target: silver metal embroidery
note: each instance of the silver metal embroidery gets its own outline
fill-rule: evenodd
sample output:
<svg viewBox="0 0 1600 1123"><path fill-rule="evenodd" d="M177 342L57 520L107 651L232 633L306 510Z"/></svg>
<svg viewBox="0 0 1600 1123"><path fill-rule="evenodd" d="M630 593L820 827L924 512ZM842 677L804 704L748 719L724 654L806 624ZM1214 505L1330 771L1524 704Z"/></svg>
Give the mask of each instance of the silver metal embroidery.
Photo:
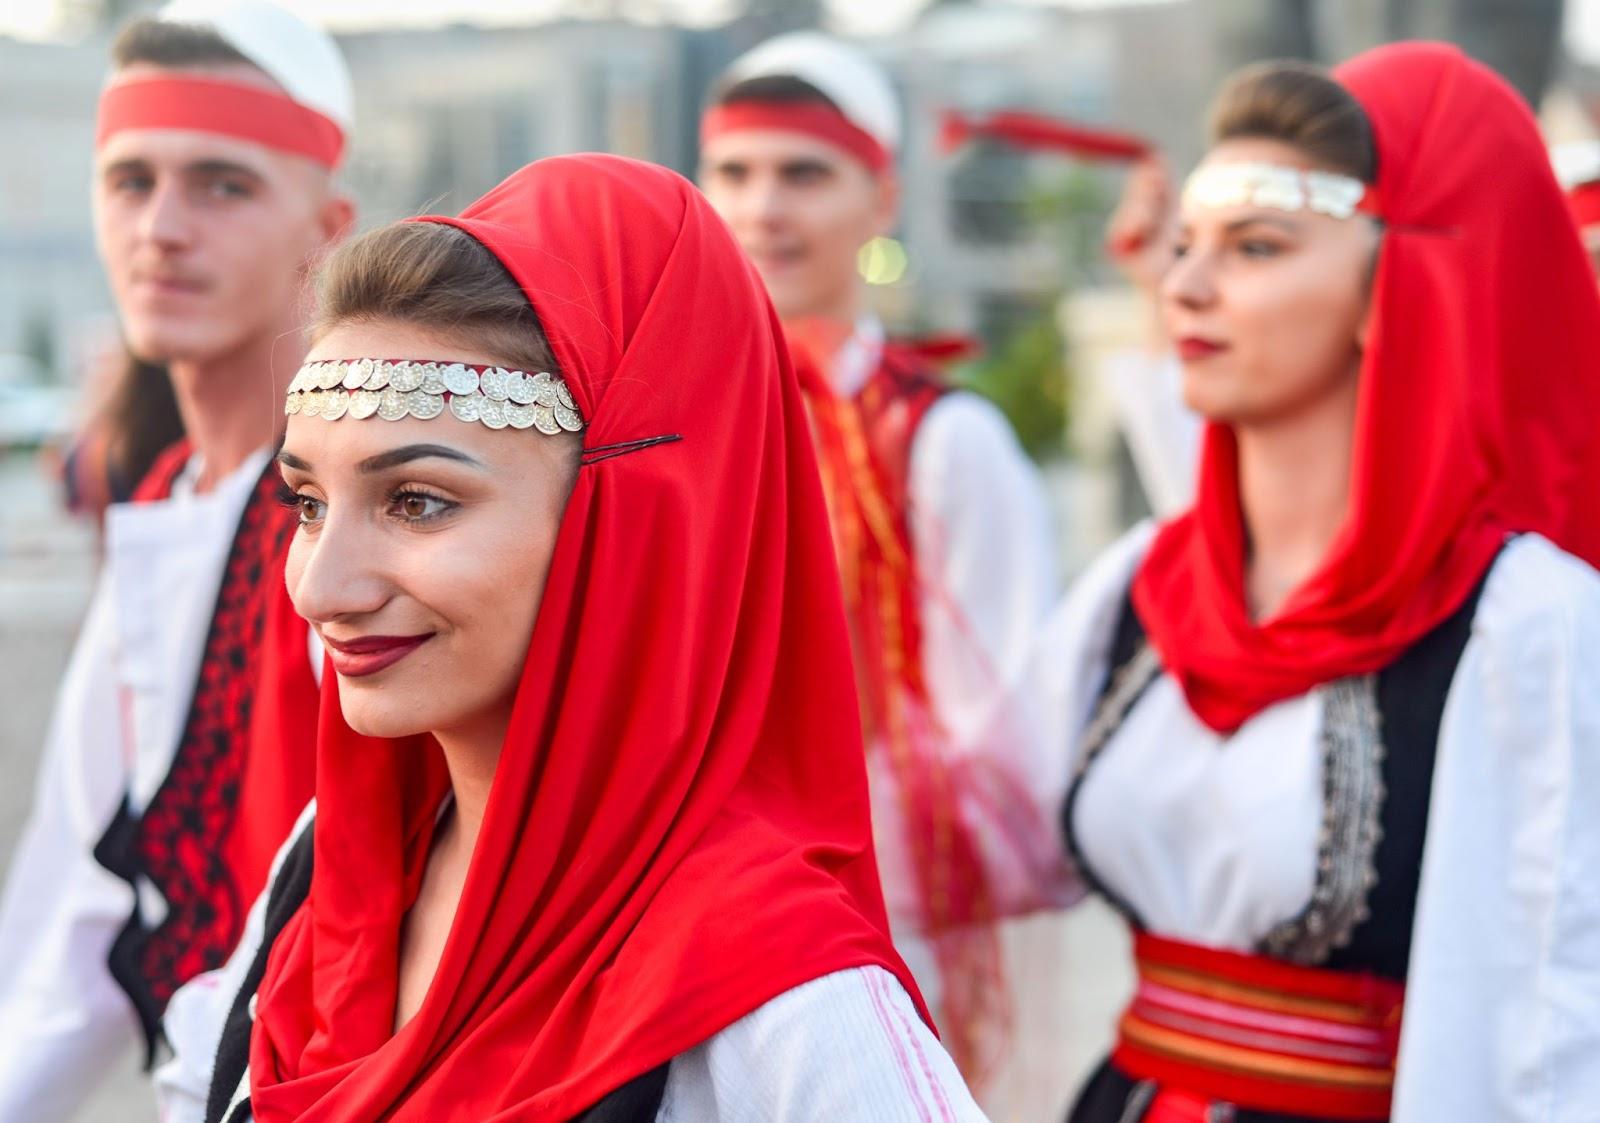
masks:
<svg viewBox="0 0 1600 1123"><path fill-rule="evenodd" d="M374 416L393 422L409 417L430 421L448 410L456 419L493 428L535 429L547 435L582 432L586 427L567 384L547 372L530 373L493 367L477 370L464 364L365 359L311 362L302 367L289 386L284 405L285 415L318 417L334 422L347 415L360 421Z"/></svg>
<svg viewBox="0 0 1600 1123"><path fill-rule="evenodd" d="M1078 762L1075 776L1080 778L1123 722L1134 704L1150 684L1160 675L1162 668L1159 656L1152 645L1145 642L1115 674L1079 740Z"/></svg>
<svg viewBox="0 0 1600 1123"><path fill-rule="evenodd" d="M1269 932L1260 945L1267 954L1306 966L1324 963L1335 948L1347 946L1356 928L1369 917L1368 897L1377 880L1375 854L1382 836L1381 813L1386 793L1382 773L1384 754L1376 676L1368 675L1337 680L1321 689L1324 803L1314 892L1303 912Z"/></svg>

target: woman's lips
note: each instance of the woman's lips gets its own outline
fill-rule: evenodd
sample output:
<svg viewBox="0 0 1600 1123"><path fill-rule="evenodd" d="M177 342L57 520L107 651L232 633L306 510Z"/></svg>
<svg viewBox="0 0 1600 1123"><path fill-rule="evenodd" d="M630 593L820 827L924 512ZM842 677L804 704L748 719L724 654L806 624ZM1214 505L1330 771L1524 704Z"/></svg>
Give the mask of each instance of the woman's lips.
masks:
<svg viewBox="0 0 1600 1123"><path fill-rule="evenodd" d="M375 674L395 664L432 638L433 633L412 636L369 636L346 640L334 640L328 637L323 637L335 670L342 677L362 677Z"/></svg>
<svg viewBox="0 0 1600 1123"><path fill-rule="evenodd" d="M1226 344L1198 337L1185 337L1177 340L1177 349L1182 360L1186 362L1196 361L1208 358L1228 349Z"/></svg>

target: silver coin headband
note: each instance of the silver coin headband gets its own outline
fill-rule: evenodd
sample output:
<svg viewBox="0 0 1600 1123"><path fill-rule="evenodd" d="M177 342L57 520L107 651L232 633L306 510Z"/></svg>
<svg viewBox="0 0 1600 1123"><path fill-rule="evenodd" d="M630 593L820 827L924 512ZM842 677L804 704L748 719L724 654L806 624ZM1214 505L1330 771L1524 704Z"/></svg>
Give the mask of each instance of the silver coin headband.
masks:
<svg viewBox="0 0 1600 1123"><path fill-rule="evenodd" d="M1255 206L1289 212L1308 211L1340 219L1350 218L1362 208L1368 189L1361 180L1340 174L1255 162L1204 164L1190 176L1185 185L1183 199L1185 205L1202 209L1216 209L1237 206Z"/></svg>
<svg viewBox="0 0 1600 1123"><path fill-rule="evenodd" d="M309 363L301 368L289 386L285 404L285 415L317 416L333 422L347 415L360 420L375 416L392 422L408 417L429 420L449 411L458 421L480 423L492 429L535 429L547 435L582 432L584 424L570 391L562 380L544 371L534 374L492 366L363 358Z"/></svg>

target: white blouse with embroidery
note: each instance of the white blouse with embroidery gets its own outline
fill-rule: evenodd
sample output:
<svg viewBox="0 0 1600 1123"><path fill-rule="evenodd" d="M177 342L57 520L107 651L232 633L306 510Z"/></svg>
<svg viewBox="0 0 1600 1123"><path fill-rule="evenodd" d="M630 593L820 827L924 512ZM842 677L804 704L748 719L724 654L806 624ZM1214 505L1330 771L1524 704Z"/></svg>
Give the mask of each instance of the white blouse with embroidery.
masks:
<svg viewBox="0 0 1600 1123"><path fill-rule="evenodd" d="M1439 737L1414 927L1393 1117L1395 1123L1508 1123L1600 1120L1600 574L1536 535L1509 542L1488 576L1446 699ZM1074 836L1093 873L1157 934L1217 946L1252 950L1306 908L1315 886L1324 809L1324 723L1332 684L1265 710L1224 739L1195 719L1174 682L1164 675L1154 680L1086 772L1073 810ZM1037 832L1034 892L1063 905L1084 894L1082 879L1060 844L1061 809L1079 764L1080 743L1105 682L1113 635L1129 584L1153 532L1144 525L1109 550L1071 592L1047 626L1018 694L1024 735L1010 737L1012 773L1030 778L1036 804L1022 820Z"/></svg>
<svg viewBox="0 0 1600 1123"><path fill-rule="evenodd" d="M663 1123L982 1123L985 1119L939 1041L918 1016L908 994L894 976L879 967L861 967L822 976L783 993L672 1061L657 1121ZM252 910L241 943L225 966L191 981L173 996L164 1022L175 1056L155 1073L162 1123L202 1123L223 1026L263 938L265 893ZM291 837L298 837L315 812L309 806ZM274 865L273 877L291 844L286 844Z"/></svg>

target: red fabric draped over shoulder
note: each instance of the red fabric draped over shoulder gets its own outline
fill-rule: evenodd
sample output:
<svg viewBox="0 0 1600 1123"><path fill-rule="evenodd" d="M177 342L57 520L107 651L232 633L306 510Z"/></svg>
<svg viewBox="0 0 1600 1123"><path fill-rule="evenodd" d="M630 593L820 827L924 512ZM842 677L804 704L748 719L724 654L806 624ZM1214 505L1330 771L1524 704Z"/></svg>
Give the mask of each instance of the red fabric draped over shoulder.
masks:
<svg viewBox="0 0 1600 1123"><path fill-rule="evenodd" d="M1162 528L1134 583L1135 606L1157 649L1199 718L1219 731L1231 731L1265 707L1335 678L1379 670L1451 614L1474 588L1509 532L1537 532L1592 563L1600 559L1600 439L1600 298L1531 112L1501 77L1447 45L1409 42L1368 51L1333 72L1368 113L1378 147L1377 207L1385 223L1359 395L1349 515L1322 565L1268 622L1252 622L1243 597L1246 555L1233 432L1222 425L1208 427L1195 508Z"/></svg>
<svg viewBox="0 0 1600 1123"><path fill-rule="evenodd" d="M832 971L876 963L916 988L890 945L872 849L858 713L837 574L804 411L770 303L735 242L692 186L668 170L619 158L581 155L530 164L452 220L492 251L528 293L582 412L589 449L669 435L683 439L583 466L567 508L478 845L437 975L416 1018L392 1035L399 923L415 894L443 779L435 746L360 738L343 723L333 684L323 693L314 876L309 900L275 944L262 987L250 1061L254 1112L259 1120L563 1120L787 990Z"/></svg>

